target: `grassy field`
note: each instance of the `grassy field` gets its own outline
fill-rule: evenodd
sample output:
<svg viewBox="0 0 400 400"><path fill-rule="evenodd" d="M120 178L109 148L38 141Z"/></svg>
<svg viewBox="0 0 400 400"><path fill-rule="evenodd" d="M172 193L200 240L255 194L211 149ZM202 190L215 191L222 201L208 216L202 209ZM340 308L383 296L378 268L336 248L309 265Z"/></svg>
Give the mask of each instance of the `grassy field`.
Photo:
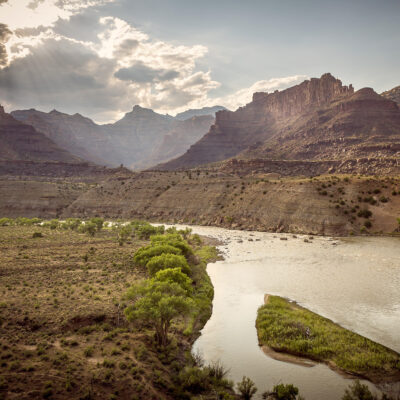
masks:
<svg viewBox="0 0 400 400"><path fill-rule="evenodd" d="M341 327L333 322L278 296L269 296L266 304L259 308L256 324L260 345L266 345L276 351L304 357L327 363L331 366L347 372L361 376L376 382L394 379L400 380L400 355L393 351L364 337Z"/></svg>
<svg viewBox="0 0 400 400"><path fill-rule="evenodd" d="M188 318L175 322L170 329L171 341L167 348L161 349L154 345L154 332L151 326L127 322L124 313L126 302L123 297L129 286L148 276L146 268L134 265L133 252L150 241L129 237L122 247L117 240L118 232L109 228L103 229L92 237L84 233L38 226L0 226L0 399L152 399L195 398L193 393L201 393L205 400L210 393L220 390L230 399L230 383L221 379L217 382L210 378L210 371L198 367L190 354L191 345L199 330L211 314L212 300L212 287L205 269L207 259L217 256L212 249L188 238L197 256L193 266L194 300L197 307Z"/></svg>

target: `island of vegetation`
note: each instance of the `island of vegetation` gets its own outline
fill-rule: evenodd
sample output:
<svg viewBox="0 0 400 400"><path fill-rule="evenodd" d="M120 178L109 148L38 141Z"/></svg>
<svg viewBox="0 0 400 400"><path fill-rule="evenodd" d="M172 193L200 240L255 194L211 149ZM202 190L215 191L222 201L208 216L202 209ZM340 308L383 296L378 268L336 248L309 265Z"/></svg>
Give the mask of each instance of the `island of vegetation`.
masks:
<svg viewBox="0 0 400 400"><path fill-rule="evenodd" d="M266 296L265 304L259 308L256 322L259 344L267 350L272 349L273 351L310 359L328 364L331 368L339 370L349 374L365 378L376 383L400 380L400 355L394 351L342 327L327 319L304 308L293 302L278 296Z"/></svg>

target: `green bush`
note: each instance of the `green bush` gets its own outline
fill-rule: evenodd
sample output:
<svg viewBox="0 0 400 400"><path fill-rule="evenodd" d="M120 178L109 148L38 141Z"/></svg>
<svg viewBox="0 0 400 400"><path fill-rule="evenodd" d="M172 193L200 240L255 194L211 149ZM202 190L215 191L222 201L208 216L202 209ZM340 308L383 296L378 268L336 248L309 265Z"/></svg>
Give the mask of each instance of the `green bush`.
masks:
<svg viewBox="0 0 400 400"><path fill-rule="evenodd" d="M141 221L132 221L130 226L133 226L135 232L135 236L140 239L149 239L151 235L163 234L165 230L165 228L163 225L159 226L154 226L147 222Z"/></svg>
<svg viewBox="0 0 400 400"><path fill-rule="evenodd" d="M272 392L266 392L263 394L263 398L269 399L280 400L294 400L299 399L302 397L297 397L299 393L299 391L297 387L296 387L292 384L279 384L274 386Z"/></svg>
<svg viewBox="0 0 400 400"><path fill-rule="evenodd" d="M142 266L146 266L149 261L154 257L163 254L170 254L181 255L182 253L180 249L168 244L157 244L155 245L151 245L143 247L137 250L134 256L134 262L138 265Z"/></svg>
<svg viewBox="0 0 400 400"><path fill-rule="evenodd" d="M81 233L86 233L91 236L93 237L98 229L96 224L94 222L90 222L89 220L89 222L85 222L85 223L80 225L78 231Z"/></svg>
<svg viewBox="0 0 400 400"><path fill-rule="evenodd" d="M184 256L180 255L172 254L164 254L166 253L156 256L150 259L146 266L150 275L153 276L159 271L169 268L181 268L182 272L190 276L191 270Z"/></svg>
<svg viewBox="0 0 400 400"><path fill-rule="evenodd" d="M254 383L250 378L243 376L242 381L237 384L237 388L240 393L242 399L246 400L250 400L254 395L257 391L257 389Z"/></svg>
<svg viewBox="0 0 400 400"><path fill-rule="evenodd" d="M13 220L9 218L1 218L0 221L0 226L8 226L13 224Z"/></svg>
<svg viewBox="0 0 400 400"><path fill-rule="evenodd" d="M172 246L181 250L181 253L187 258L194 254L192 249L187 242L183 239L181 235L176 233L173 234L169 233L170 234L160 235L155 235L151 237L151 242L153 245L158 244L164 244Z"/></svg>
<svg viewBox="0 0 400 400"><path fill-rule="evenodd" d="M92 218L88 221L96 226L96 230L100 232L103 227L104 221L102 218L96 217L94 217Z"/></svg>

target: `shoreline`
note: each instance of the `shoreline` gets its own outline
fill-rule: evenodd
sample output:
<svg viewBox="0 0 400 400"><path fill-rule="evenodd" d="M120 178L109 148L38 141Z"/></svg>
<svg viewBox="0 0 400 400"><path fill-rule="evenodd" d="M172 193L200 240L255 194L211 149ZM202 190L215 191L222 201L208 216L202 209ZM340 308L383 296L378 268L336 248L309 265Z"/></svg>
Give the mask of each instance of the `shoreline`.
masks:
<svg viewBox="0 0 400 400"><path fill-rule="evenodd" d="M385 373L365 373L349 371L338 367L332 360L325 360L315 359L304 354L300 354L286 350L282 351L261 343L259 338L259 345L263 352L268 356L279 361L292 363L306 367L313 367L319 363L327 365L332 370L346 378L351 379L356 379L358 378L365 379L376 385L392 385L390 384L399 385L400 383L400 370L389 375ZM326 319L318 314L314 313L306 308L301 306L294 301L287 299L283 299L288 301L296 308L307 311ZM270 294L264 294L264 305L269 304L270 298ZM388 350L397 354L397 352L379 343L374 342ZM344 330L348 331L348 329L344 328L330 320L329 321ZM372 342L373 341L355 332L352 332ZM257 328L257 337L259 332Z"/></svg>

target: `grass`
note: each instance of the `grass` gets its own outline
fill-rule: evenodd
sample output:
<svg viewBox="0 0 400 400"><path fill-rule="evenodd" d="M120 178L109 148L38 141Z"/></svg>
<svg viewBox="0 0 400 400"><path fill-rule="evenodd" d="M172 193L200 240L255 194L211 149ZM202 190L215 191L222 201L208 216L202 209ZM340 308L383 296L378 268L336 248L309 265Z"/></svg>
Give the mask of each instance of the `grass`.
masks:
<svg viewBox="0 0 400 400"><path fill-rule="evenodd" d="M118 231L110 228L104 228L93 237L71 230L62 230L39 226L14 226L0 226L0 398L40 399L45 398L69 399L74 398L171 399L182 384L173 380L177 372L193 362L190 355L191 344L207 319L204 309L211 310L212 287L205 269L206 264L202 256L200 263L194 267L194 278L198 287L196 308L191 319L182 322L173 327L171 345L162 353L153 343L153 331L148 327L128 323L122 313L126 305L122 297L130 285L148 276L145 268L135 264L132 256L138 248L147 245L150 241L131 238L122 247L118 242ZM193 247L201 252L202 245L198 244ZM191 325L191 332L182 332ZM34 237L34 232L39 232L43 235ZM211 254L213 250L207 249L204 253ZM51 381L51 387L45 382Z"/></svg>
<svg viewBox="0 0 400 400"><path fill-rule="evenodd" d="M383 346L344 328L323 317L278 296L269 296L267 304L259 308L256 324L260 345L266 345L276 351L304 357L323 362L347 372L365 377L374 381L394 377L400 378L400 355L393 351Z"/></svg>

